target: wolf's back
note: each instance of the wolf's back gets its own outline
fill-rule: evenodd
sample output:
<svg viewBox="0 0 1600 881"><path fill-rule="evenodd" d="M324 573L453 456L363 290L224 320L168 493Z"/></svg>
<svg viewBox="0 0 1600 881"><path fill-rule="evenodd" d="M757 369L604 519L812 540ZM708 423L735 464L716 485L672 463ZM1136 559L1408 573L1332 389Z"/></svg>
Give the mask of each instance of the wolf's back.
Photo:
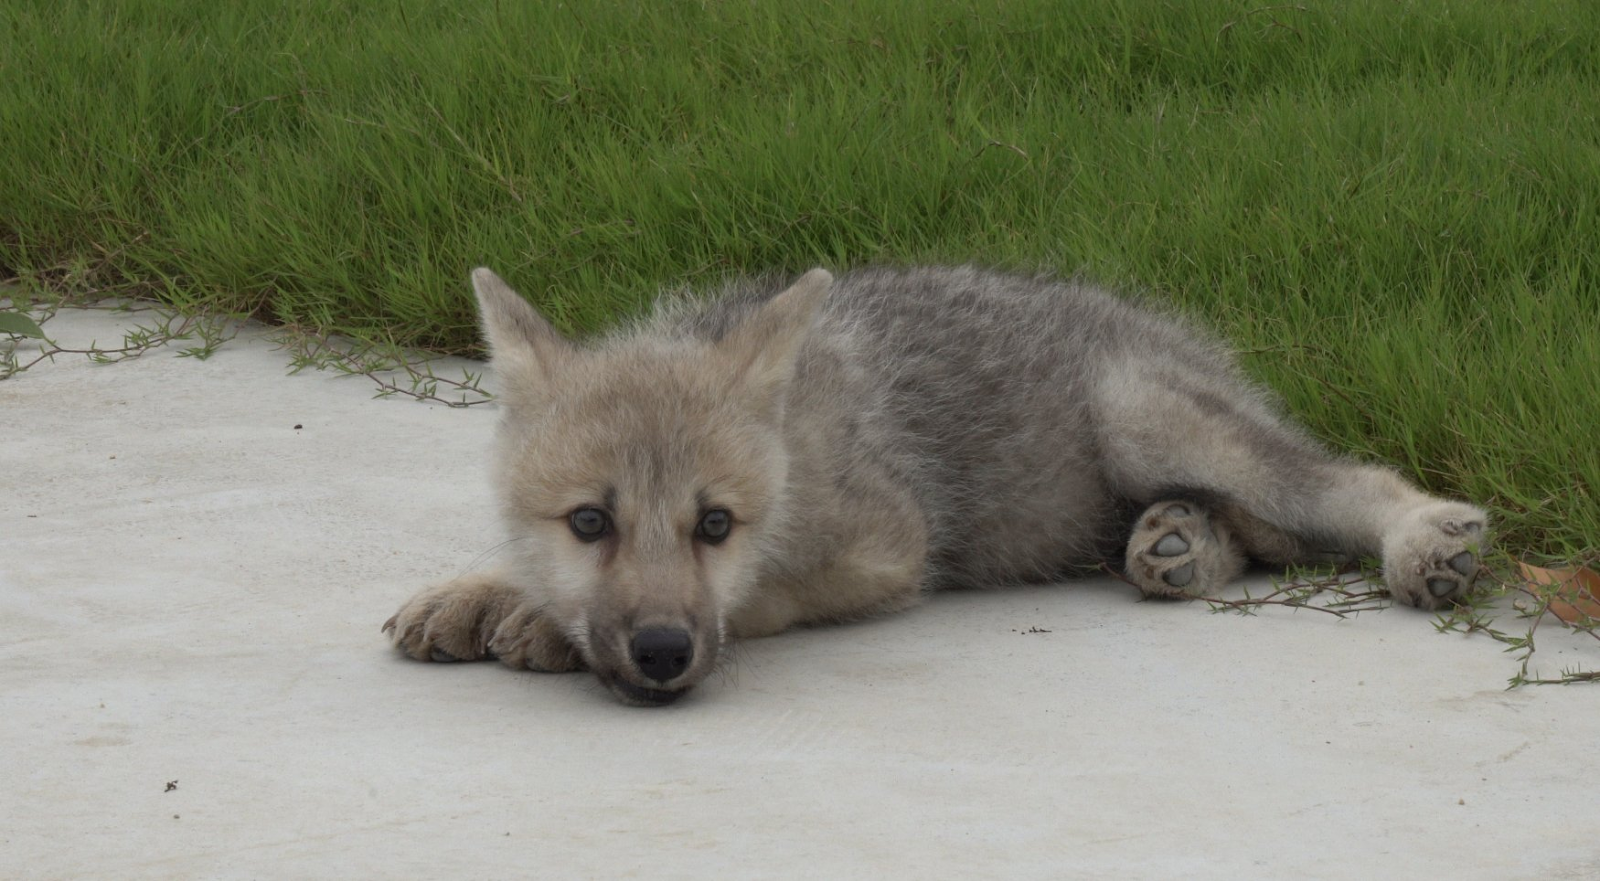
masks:
<svg viewBox="0 0 1600 881"><path fill-rule="evenodd" d="M1097 457L1105 438L1094 404L1095 390L1134 353L1156 352L1185 375L1208 375L1232 388L1242 387L1220 350L1178 323L1078 280L1006 274L973 267L866 268L841 274L801 354L786 418L801 471L843 487L892 480L915 494L932 535L942 582L988 584L1058 575L1064 559L1088 564L1115 552L1121 540L1124 501L1106 485ZM784 287L780 278L739 282L708 305L676 315L676 325L715 339Z"/></svg>

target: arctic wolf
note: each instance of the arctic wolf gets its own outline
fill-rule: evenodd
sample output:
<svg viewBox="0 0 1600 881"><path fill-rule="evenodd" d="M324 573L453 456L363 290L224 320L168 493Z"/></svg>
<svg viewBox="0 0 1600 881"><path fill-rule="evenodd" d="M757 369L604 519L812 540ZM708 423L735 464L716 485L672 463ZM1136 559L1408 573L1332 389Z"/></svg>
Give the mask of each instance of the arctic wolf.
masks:
<svg viewBox="0 0 1600 881"><path fill-rule="evenodd" d="M638 325L586 345L566 340L495 274L482 268L471 274L504 410L495 457L507 542L504 568L422 590L383 626L397 647L419 660L458 661L492 657L516 668L550 671L590 670L622 701L643 706L670 703L706 677L730 640L902 610L934 588L1051 580L1111 560L1149 596L1203 596L1239 575L1250 558L1281 565L1331 554L1381 556L1388 587L1400 602L1429 609L1456 599L1472 584L1487 540L1486 514L1477 507L1428 496L1388 470L1335 458L1279 415L1268 396L1245 380L1222 347L1183 324L1078 281L1008 275L968 267L810 271L796 281L739 282L709 302L669 300Z"/></svg>

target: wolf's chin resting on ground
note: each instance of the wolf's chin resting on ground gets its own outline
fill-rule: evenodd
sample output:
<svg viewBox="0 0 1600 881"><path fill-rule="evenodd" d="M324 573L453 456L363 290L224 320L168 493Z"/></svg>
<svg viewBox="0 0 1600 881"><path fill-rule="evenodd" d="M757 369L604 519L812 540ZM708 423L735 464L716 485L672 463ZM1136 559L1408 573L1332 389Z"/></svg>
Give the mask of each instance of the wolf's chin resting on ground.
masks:
<svg viewBox="0 0 1600 881"><path fill-rule="evenodd" d="M1068 570L1114 560L1148 596L1203 597L1237 577L1251 559L1279 566L1335 555L1382 557L1388 589L1402 603L1430 609L1453 601L1470 588L1488 541L1486 514L1475 506L1428 496L1387 469L1335 457L1280 415L1269 395L1243 378L1223 347L1184 323L1077 281L934 267L807 273L789 286L773 279L735 283L713 299L664 299L649 319L593 342L569 342L487 268L472 274L504 413L494 456L507 542L503 568L428 588L412 598L383 626L401 651L422 661L499 660L518 669L592 672L623 702L668 704L708 676L728 641L900 610L936 588L1055 580Z"/></svg>

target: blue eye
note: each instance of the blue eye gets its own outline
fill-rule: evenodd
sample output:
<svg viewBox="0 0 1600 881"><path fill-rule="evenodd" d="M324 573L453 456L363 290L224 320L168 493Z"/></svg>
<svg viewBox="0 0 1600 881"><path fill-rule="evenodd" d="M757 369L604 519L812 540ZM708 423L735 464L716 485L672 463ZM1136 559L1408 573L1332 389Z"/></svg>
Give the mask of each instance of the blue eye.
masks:
<svg viewBox="0 0 1600 881"><path fill-rule="evenodd" d="M711 509L703 515L696 528L696 537L709 544L719 544L727 538L731 530L732 524L731 515L726 509Z"/></svg>
<svg viewBox="0 0 1600 881"><path fill-rule="evenodd" d="M576 509L569 517L569 526L576 537L581 541L592 542L602 538L611 531L611 519L604 510L592 507Z"/></svg>

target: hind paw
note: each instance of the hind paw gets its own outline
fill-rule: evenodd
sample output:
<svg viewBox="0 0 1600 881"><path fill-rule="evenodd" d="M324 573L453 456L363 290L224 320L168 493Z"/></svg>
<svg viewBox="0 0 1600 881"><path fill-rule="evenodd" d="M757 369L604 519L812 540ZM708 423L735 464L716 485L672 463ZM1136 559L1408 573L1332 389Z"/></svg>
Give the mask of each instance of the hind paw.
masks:
<svg viewBox="0 0 1600 881"><path fill-rule="evenodd" d="M1386 536L1383 545L1384 574L1388 588L1397 602L1430 609L1453 603L1467 593L1477 576L1482 558L1490 547L1486 513L1472 506L1454 502L1438 502L1424 507L1406 516L1401 523Z"/></svg>
<svg viewBox="0 0 1600 881"><path fill-rule="evenodd" d="M1189 597L1212 593L1243 571L1245 561L1225 530L1200 506L1185 501L1166 501L1154 504L1138 519L1128 545L1126 561L1127 574L1146 596Z"/></svg>

